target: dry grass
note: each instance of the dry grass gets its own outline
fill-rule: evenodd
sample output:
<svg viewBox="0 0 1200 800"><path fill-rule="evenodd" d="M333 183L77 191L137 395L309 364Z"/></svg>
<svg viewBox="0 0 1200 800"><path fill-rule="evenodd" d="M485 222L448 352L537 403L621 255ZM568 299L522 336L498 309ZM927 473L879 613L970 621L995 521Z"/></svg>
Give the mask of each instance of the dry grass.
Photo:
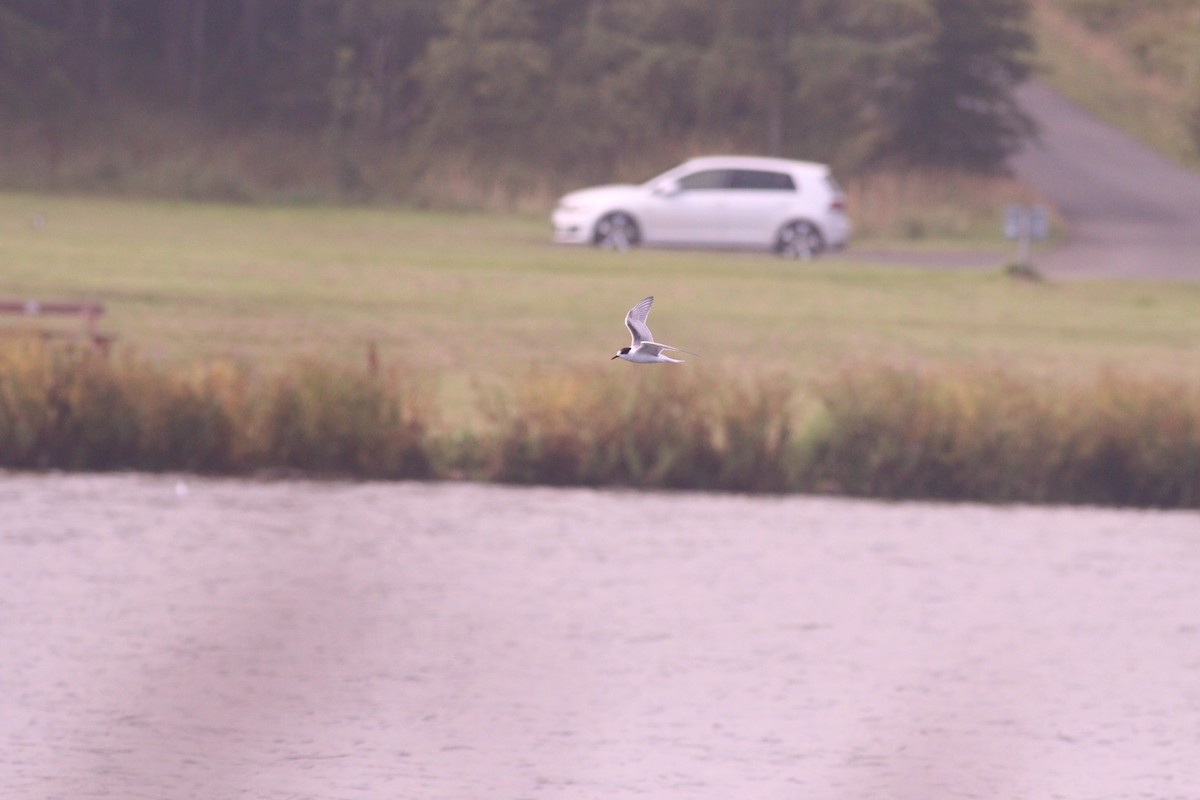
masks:
<svg viewBox="0 0 1200 800"><path fill-rule="evenodd" d="M1067 502L1200 508L1200 387L1167 380L1139 380L1108 374L1083 382L1039 383L993 367L914 369L883 365L846 371L804 388L816 398L802 412L792 400L798 387L783 378L751 380L676 370L646 370L626 376L577 370L537 372L490 398L482 423L460 421L435 435L436 406L400 367L380 374L306 361L278 374L259 374L221 362L185 369L157 367L133 358L107 359L91 348L53 346L26 336L0 345L0 468L131 469L234 473L287 471L372 478L470 477L505 482L762 492L836 492L868 496L1004 502Z"/></svg>
<svg viewBox="0 0 1200 800"><path fill-rule="evenodd" d="M636 147L618 155L569 160L552 154L523 161L484 151L463 152L443 144L428 146L363 138L339 140L329 135L303 134L261 126L235 131L186 113L157 111L129 104L113 111L106 119L75 126L0 120L0 186L29 191L64 190L124 197L247 203L401 203L410 207L451 211L486 211L525 214L547 212L561 193L589 184L645 180L691 155L741 150L735 142L698 138L660 143L656 148Z"/></svg>
<svg viewBox="0 0 1200 800"><path fill-rule="evenodd" d="M985 241L996 233L1004 206L1014 203L1029 204L1046 202L1030 188L1009 177L942 171L891 170L869 174L849 180L845 185L850 212L854 220L856 237L861 239L959 241Z"/></svg>
<svg viewBox="0 0 1200 800"><path fill-rule="evenodd" d="M1200 168L1200 151L1188 127L1190 108L1187 87L1158 73L1148 72L1114 30L1100 33L1088 28L1080 18L1071 14L1056 0L1034 0L1033 5L1039 53L1047 80L1067 96L1100 118L1120 128L1184 164ZM1191 23L1192 30L1200 30L1194 18Z"/></svg>
<svg viewBox="0 0 1200 800"><path fill-rule="evenodd" d="M308 472L389 477L427 477L430 467L426 430L433 413L426 394L397 369L384 374L305 363L272 378L223 362L168 369L128 355L110 359L91 347L50 345L37 337L7 338L0 347L0 465L19 468L184 470L197 472L242 473L261 470L300 469Z"/></svg>
<svg viewBox="0 0 1200 800"><path fill-rule="evenodd" d="M841 375L821 385L824 419L818 422L810 468L815 476L833 490L868 496L1195 507L1200 506L1200 390L1172 381L1148 381L1108 374L1086 382L1058 384L1032 383L1004 371L985 368L947 371L901 370L887 367L863 373Z"/></svg>
<svg viewBox="0 0 1200 800"><path fill-rule="evenodd" d="M68 188L74 191L103 193L110 196L151 197L236 202L336 200L345 194L338 185L337 162L319 140L264 128L252 131L226 131L193 117L158 113L128 106L113 114L109 122L100 122L68 131L34 122L0 124L0 140L9 155L0 160L0 183L8 187L38 190Z"/></svg>
<svg viewBox="0 0 1200 800"><path fill-rule="evenodd" d="M513 396L491 404L489 416L494 433L489 437L481 474L488 479L522 483L608 485L748 491L778 491L789 487L787 459L791 442L791 388L781 381L761 381L745 385L735 380L714 383L685 372L644 371L630 378L573 372L539 373L517 386Z"/></svg>

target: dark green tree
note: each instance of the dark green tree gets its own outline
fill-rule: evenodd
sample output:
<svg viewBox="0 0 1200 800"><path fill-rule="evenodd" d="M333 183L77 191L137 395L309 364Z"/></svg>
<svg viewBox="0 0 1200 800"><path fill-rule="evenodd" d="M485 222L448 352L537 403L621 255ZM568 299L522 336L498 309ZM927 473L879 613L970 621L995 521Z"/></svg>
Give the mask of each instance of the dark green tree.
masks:
<svg viewBox="0 0 1200 800"><path fill-rule="evenodd" d="M1033 127L1013 102L1013 88L1029 74L1033 43L1027 30L1028 0L265 0L0 0L0 106L9 124L42 131L50 163L68 148L120 127L120 116L147 111L197 123L196 130L242 132L282 128L323 143L341 167L347 189L369 185L373 150L383 143L400 158L422 167L442 157L501 173L513 164L559 181L640 175L697 151L736 150L831 161L840 169L859 167L882 154L917 162L986 169L998 167Z"/></svg>
<svg viewBox="0 0 1200 800"><path fill-rule="evenodd" d="M929 0L937 20L937 33L921 68L916 73L912 91L906 104L894 110L896 123L890 152L913 162L974 170L1002 170L1009 155L1020 147L1021 141L1035 133L1035 125L1016 103L1013 90L1031 74L1035 45L1029 30L1029 0Z"/></svg>
<svg viewBox="0 0 1200 800"><path fill-rule="evenodd" d="M400 3L389 0L344 0L337 8L337 40L335 46L334 74L330 87L333 122L340 132L389 137L403 133L416 116L420 89L413 67L424 55L430 40L440 32L439 0L410 0Z"/></svg>
<svg viewBox="0 0 1200 800"><path fill-rule="evenodd" d="M572 159L596 160L601 171L617 162L636 163L644 152L663 154L696 134L698 123L696 75L712 36L711 0L610 0L592 3L588 13L577 28L565 31L557 52L562 67L554 90L558 129L570 134Z"/></svg>
<svg viewBox="0 0 1200 800"><path fill-rule="evenodd" d="M888 144L890 111L907 103L922 54L926 52L935 29L933 16L925 0L878 0L868 3L848 3L837 0L745 0L720 4L715 41L706 56L698 78L703 126L724 130L729 138L755 152L832 161L844 166L858 166Z"/></svg>
<svg viewBox="0 0 1200 800"><path fill-rule="evenodd" d="M79 101L79 91L71 80L62 58L65 25L53 14L25 3L14 3L0 7L0 107L13 117L45 119L63 115L70 105Z"/></svg>
<svg viewBox="0 0 1200 800"><path fill-rule="evenodd" d="M552 47L539 36L538 4L534 0L459 0L447 21L447 32L431 41L424 57L416 68L421 83L424 109L423 137L426 142L452 149L486 151L490 160L526 156L536 150L542 139L537 134L543 122L555 75Z"/></svg>

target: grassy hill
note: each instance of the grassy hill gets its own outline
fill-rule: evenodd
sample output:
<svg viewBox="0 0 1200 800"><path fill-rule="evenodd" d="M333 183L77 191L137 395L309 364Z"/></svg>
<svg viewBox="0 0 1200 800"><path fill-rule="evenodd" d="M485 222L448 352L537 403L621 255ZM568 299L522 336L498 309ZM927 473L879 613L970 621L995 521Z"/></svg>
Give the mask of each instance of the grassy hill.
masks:
<svg viewBox="0 0 1200 800"><path fill-rule="evenodd" d="M1033 0L1034 17L1043 77L1067 96L1100 117L1186 165L1200 169L1200 6L1192 0L1147 0L1135 3L1121 0Z"/></svg>

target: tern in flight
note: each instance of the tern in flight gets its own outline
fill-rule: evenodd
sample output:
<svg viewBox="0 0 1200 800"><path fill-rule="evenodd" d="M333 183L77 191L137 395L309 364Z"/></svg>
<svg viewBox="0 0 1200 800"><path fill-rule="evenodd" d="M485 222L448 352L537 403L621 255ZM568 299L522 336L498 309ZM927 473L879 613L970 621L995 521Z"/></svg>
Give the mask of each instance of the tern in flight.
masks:
<svg viewBox="0 0 1200 800"><path fill-rule="evenodd" d="M632 362L641 364L658 363L683 363L682 360L663 355L664 350L683 352L694 355L698 354L668 345L655 342L646 321L654 299L651 295L645 298L635 305L626 315L625 323L632 336L631 345L620 349L611 359L619 358Z"/></svg>

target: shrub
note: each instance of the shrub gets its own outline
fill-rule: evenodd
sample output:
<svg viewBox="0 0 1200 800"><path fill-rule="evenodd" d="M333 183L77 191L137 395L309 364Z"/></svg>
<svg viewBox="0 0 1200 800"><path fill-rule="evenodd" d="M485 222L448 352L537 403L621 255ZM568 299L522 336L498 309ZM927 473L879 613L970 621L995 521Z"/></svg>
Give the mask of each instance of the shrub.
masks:
<svg viewBox="0 0 1200 800"><path fill-rule="evenodd" d="M1195 506L1200 504L1200 391L1178 384L1103 376L1093 382L1065 385L1037 383L993 370L927 371L883 367L840 374L817 388L823 407L809 453L809 482L857 495L994 501L1075 502L1147 506Z"/></svg>
<svg viewBox="0 0 1200 800"><path fill-rule="evenodd" d="M1074 388L1061 419L1061 435L1054 447L1059 488L1058 497L1062 501L1162 507L1200 507L1200 392L1182 385L1133 379L1110 374L1101 376L1093 386Z"/></svg>
<svg viewBox="0 0 1200 800"><path fill-rule="evenodd" d="M128 392L108 369L102 356L92 348L49 347L34 337L18 337L0 348L0 458L5 466L24 468L105 469L127 464L137 445L137 429Z"/></svg>
<svg viewBox="0 0 1200 800"><path fill-rule="evenodd" d="M433 434L430 395L408 370L356 371L315 362L302 362L283 373L264 377L231 363L217 362L186 369L161 367L128 355L110 358L90 348L47 345L38 338L13 338L0 344L0 466L17 468L177 470L236 474L265 469L379 478L472 477L506 482L744 491L829 491L873 497L1200 507L1200 385L1107 374L1079 383L1037 382L999 369L903 369L886 365L851 368L814 385L812 409L800 416L792 386L780 380L746 381L684 369L627 368L600 376L586 370L535 373L484 405L486 427Z"/></svg>
<svg viewBox="0 0 1200 800"><path fill-rule="evenodd" d="M306 362L271 381L258 408L253 413L252 457L258 466L390 478L430 476L431 466L426 440L428 406L407 393L396 370L383 376L335 368L315 362Z"/></svg>
<svg viewBox="0 0 1200 800"><path fill-rule="evenodd" d="M429 404L413 381L403 380L399 369L380 376L308 363L274 379L262 379L246 369L220 362L187 369L166 369L127 355L111 359L89 347L49 345L34 337L8 341L0 349L0 465L19 468L178 470L221 473L277 468L388 478L427 477L431 474L428 434Z"/></svg>
<svg viewBox="0 0 1200 800"><path fill-rule="evenodd" d="M594 485L613 484L671 488L694 488L750 491L781 490L787 487L787 462L791 428L788 412L791 389L780 382L761 382L750 387L727 381L706 381L684 371L646 370L600 379L583 372L536 374L521 384L516 396L492 405L490 415L495 431L485 477L509 482Z"/></svg>

